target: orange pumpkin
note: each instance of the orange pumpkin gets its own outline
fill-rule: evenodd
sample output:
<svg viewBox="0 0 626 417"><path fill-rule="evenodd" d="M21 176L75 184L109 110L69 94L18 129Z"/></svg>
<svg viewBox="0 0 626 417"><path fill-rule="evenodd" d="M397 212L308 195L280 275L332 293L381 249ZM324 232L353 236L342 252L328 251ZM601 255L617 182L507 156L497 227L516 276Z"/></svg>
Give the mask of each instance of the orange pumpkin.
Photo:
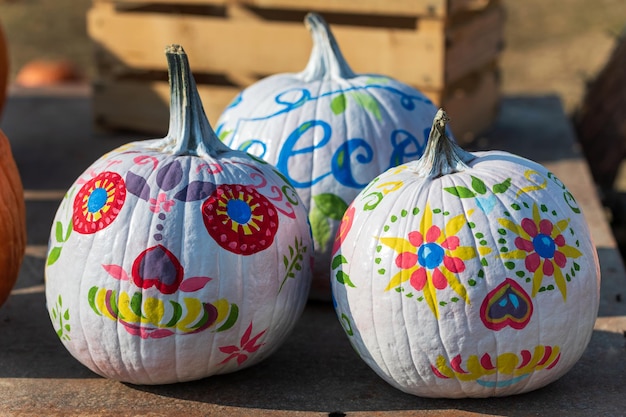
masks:
<svg viewBox="0 0 626 417"><path fill-rule="evenodd" d="M25 64L18 72L15 79L15 84L24 87L43 87L79 81L81 77L77 68L71 61L63 59L35 59Z"/></svg>
<svg viewBox="0 0 626 417"><path fill-rule="evenodd" d="M26 236L25 204L23 194L23 189L19 173L11 152L9 141L0 129L0 252L0 306L4 303L16 281L25 250Z"/></svg>
<svg viewBox="0 0 626 417"><path fill-rule="evenodd" d="M8 79L9 66L7 46L6 40L3 32L1 24L0 26L0 116L1 116L3 107L6 97L6 91Z"/></svg>

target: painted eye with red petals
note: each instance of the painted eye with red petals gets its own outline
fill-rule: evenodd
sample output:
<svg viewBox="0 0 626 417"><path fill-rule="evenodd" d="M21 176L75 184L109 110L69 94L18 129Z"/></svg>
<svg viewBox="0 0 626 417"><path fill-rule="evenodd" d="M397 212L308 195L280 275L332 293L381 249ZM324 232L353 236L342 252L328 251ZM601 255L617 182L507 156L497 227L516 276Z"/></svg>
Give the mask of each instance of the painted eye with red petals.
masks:
<svg viewBox="0 0 626 417"><path fill-rule="evenodd" d="M72 221L74 230L82 234L91 234L103 229L112 223L119 213L124 203L126 195L126 187L123 179L118 173L106 171L100 174L90 180L84 184L77 194L74 200Z"/></svg>
<svg viewBox="0 0 626 417"><path fill-rule="evenodd" d="M272 243L278 228L278 216L274 205L265 197L250 186L224 184L217 187L216 191L203 203L202 208L203 221L209 233L217 243L225 249L237 254L250 255L268 248Z"/></svg>

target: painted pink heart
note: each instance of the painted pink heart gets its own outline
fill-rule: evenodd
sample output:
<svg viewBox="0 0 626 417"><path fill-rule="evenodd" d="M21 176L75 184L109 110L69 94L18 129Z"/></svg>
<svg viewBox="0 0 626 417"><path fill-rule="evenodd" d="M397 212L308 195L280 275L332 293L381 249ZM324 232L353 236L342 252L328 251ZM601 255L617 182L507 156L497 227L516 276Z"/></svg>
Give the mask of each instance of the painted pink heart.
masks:
<svg viewBox="0 0 626 417"><path fill-rule="evenodd" d="M138 287L147 289L153 286L157 288L162 294L171 294L177 291L183 279L184 273L184 269L180 262L175 255L162 245L157 245L142 252L135 260L132 267L132 275L133 281Z"/></svg>

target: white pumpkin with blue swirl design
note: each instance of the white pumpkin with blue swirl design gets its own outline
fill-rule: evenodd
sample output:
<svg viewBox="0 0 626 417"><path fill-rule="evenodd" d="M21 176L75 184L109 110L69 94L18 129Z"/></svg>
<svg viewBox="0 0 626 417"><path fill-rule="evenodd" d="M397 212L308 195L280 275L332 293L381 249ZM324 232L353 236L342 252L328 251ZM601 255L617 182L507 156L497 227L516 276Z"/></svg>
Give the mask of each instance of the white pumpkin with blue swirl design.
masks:
<svg viewBox="0 0 626 417"><path fill-rule="evenodd" d="M328 26L321 16L310 12L305 20L313 35L313 48L309 62L303 72L277 74L261 80L242 91L223 113L217 123L217 132L220 139L230 147L245 150L275 165L295 187L308 209L315 245L315 267L311 298L330 299L328 268L333 237L346 207L363 187L377 175L391 167L419 158L423 153L431 122L437 109L425 95L408 85L384 75L354 73L344 59Z"/></svg>

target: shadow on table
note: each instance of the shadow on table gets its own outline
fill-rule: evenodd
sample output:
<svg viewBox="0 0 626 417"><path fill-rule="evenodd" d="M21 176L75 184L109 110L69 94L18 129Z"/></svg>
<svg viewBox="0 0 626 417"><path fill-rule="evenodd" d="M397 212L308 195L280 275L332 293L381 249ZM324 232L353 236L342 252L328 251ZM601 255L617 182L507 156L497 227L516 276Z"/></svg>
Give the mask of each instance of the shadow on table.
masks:
<svg viewBox="0 0 626 417"><path fill-rule="evenodd" d="M161 386L127 386L133 389L161 396L233 407L327 412L456 409L498 415L525 414L558 415L563 410L568 410L567 415L597 409L607 410L607 404L615 404L617 413L626 407L623 390L626 379L626 353L623 334L594 330L591 342L582 358L569 373L551 385L527 394L501 398L452 400L421 398L406 394L390 386L375 374L352 350L331 306L313 303L308 306L302 319L294 333L276 353L265 361L250 368L235 373L210 377L199 381Z"/></svg>
<svg viewBox="0 0 626 417"><path fill-rule="evenodd" d="M248 369L230 374L215 376L192 382L155 386L138 386L122 383L129 395L139 402L148 398L139 394L232 407L247 408L332 412L392 410L430 410L453 409L479 412L484 414L513 415L539 413L543 415L551 410L567 410L567 415L584 415L594 409L611 410L617 415L626 408L626 399L623 394L623 388L626 384L626 353L623 334L603 331L594 331L591 341L584 355L571 371L558 381L544 388L524 395L502 398L467 400L424 399L402 393L379 378L353 351L330 304L310 302L290 338L278 351L266 360ZM0 378L25 378L72 379L99 378L69 355L56 336L46 311L43 290L27 293L29 287L19 287L0 311Z"/></svg>
<svg viewBox="0 0 626 417"><path fill-rule="evenodd" d="M532 96L519 95L502 97L498 117L490 129L477 137L473 143L466 146L467 150L473 151L496 150L503 150L543 163L581 157L582 154L578 143L572 140L575 136L572 125L564 113L561 100L557 95L550 95ZM455 122L451 119L450 124Z"/></svg>
<svg viewBox="0 0 626 417"><path fill-rule="evenodd" d="M0 378L89 378L97 376L79 363L69 354L57 337L47 311L45 298L43 277L44 261L41 257L26 256L13 292L0 309Z"/></svg>

